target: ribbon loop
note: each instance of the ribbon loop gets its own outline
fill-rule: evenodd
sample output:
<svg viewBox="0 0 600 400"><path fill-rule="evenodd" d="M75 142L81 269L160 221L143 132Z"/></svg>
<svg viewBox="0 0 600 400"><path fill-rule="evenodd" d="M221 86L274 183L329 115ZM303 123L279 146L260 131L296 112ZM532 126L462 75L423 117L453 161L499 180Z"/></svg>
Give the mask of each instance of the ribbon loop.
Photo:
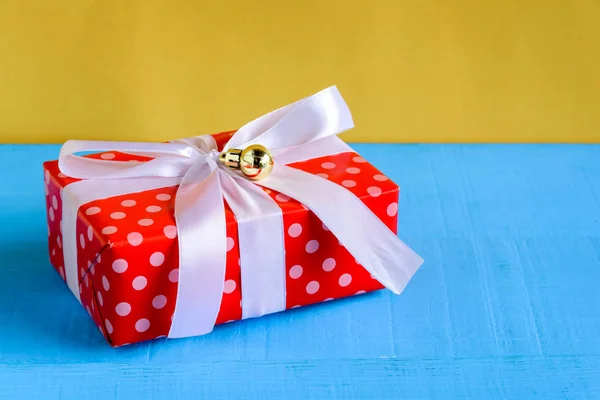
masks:
<svg viewBox="0 0 600 400"><path fill-rule="evenodd" d="M187 172L196 159L204 153L192 146L182 143L152 143L89 141L67 141L61 149L59 159L59 169L66 175L74 178L85 179L110 179L148 177L181 177ZM120 151L154 156L155 158L147 162L116 162L108 160L87 158L74 154L80 152L107 151Z"/></svg>
<svg viewBox="0 0 600 400"><path fill-rule="evenodd" d="M226 145L224 149L233 148L243 148L253 144L260 144L266 147L275 154L279 150L300 146L325 137L339 134L346 130L353 128L354 124L348 107L338 90L334 86L321 91L314 95L272 112L251 122L238 130Z"/></svg>

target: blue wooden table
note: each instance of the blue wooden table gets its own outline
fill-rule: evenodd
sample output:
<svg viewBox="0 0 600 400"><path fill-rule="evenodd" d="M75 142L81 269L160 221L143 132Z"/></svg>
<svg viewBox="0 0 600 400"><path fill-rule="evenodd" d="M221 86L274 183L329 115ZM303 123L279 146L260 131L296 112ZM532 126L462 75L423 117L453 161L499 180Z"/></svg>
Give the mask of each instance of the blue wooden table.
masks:
<svg viewBox="0 0 600 400"><path fill-rule="evenodd" d="M212 334L198 338L156 341L117 349L111 349L48 262L41 162L57 157L59 146L3 146L0 150L0 397L10 399L200 399L239 398L288 399L419 398L600 398L600 146L558 145L353 145L358 151L402 186L399 235L427 260L401 296L380 292L217 327Z"/></svg>

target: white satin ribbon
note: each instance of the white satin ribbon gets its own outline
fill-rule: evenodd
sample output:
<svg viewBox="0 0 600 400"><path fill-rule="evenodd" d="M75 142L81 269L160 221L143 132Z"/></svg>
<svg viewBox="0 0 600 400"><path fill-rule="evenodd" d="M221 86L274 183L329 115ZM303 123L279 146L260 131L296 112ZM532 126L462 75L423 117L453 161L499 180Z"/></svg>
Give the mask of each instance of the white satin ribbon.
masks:
<svg viewBox="0 0 600 400"><path fill-rule="evenodd" d="M210 134L166 143L67 141L60 152L59 168L65 175L84 180L66 186L63 191L65 270L69 286L78 299L76 231L74 227L79 206L96 199L180 184L175 199L175 216L179 239L179 282L176 305L169 337L184 337L205 334L213 329L222 299L227 248L224 198L236 216L241 261L242 307L243 319L285 310L285 268L283 218L281 209L257 184L283 193L301 202L317 215L348 250L374 277L395 293L400 293L423 260L411 250L357 198L346 189L320 177L285 166L294 162L351 151L336 135L354 126L348 107L335 87L330 87L316 94L263 116L249 123L235 133L225 147L242 149L251 144L260 144L268 148L274 156L275 166L270 176L255 183L219 163L216 143ZM106 150L141 154L154 158L147 162L123 162L85 158L73 153Z"/></svg>

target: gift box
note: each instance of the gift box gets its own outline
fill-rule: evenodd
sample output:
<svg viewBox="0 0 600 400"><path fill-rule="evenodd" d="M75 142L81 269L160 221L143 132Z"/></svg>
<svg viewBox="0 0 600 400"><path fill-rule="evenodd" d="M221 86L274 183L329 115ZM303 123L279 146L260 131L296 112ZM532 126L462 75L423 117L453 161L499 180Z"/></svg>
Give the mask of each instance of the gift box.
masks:
<svg viewBox="0 0 600 400"><path fill-rule="evenodd" d="M334 87L311 97L262 117L238 130L162 144L138 144L115 142L70 142L73 151L64 151L59 160L44 162L44 172L50 261L110 344L115 347L161 337L183 337L210 332L211 326L383 289L384 285L399 293L423 261L396 237L399 187L334 135L352 124L345 104ZM273 175L257 182L221 162L224 152L239 134L244 143L260 138L274 146L264 133L279 129L272 137L291 136L299 126L295 116L306 122L309 137L276 147L272 156ZM299 151L298 141L307 149L298 161L289 154ZM197 206L195 198L215 195ZM77 157L75 150L93 152ZM161 160L160 168L150 166Z"/></svg>

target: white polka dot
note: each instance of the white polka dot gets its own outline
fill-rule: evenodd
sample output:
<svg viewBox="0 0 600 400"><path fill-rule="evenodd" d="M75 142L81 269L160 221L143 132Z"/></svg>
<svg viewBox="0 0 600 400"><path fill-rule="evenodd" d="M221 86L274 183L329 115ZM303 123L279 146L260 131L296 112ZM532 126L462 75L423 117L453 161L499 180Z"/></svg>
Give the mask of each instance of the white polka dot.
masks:
<svg viewBox="0 0 600 400"><path fill-rule="evenodd" d="M364 294L367 292L364 290L360 290L356 292L355 295L359 295Z"/></svg>
<svg viewBox="0 0 600 400"><path fill-rule="evenodd" d="M105 323L106 331L110 334L114 333L113 332L113 327L109 320L107 319L105 319Z"/></svg>
<svg viewBox="0 0 600 400"><path fill-rule="evenodd" d="M340 286L344 287L348 286L351 282L352 281L352 277L350 274L346 273L342 275L341 275L338 282Z"/></svg>
<svg viewBox="0 0 600 400"><path fill-rule="evenodd" d="M87 236L89 241L92 241L94 236L94 234L92 226L89 226L87 230Z"/></svg>
<svg viewBox="0 0 600 400"><path fill-rule="evenodd" d="M363 158L359 156L354 156L352 160L357 163L366 163L367 161Z"/></svg>
<svg viewBox="0 0 600 400"><path fill-rule="evenodd" d="M93 215L97 214L102 210L98 207L91 207L87 209L85 213L87 214L85 215Z"/></svg>
<svg viewBox="0 0 600 400"><path fill-rule="evenodd" d="M331 301L335 299L333 298L328 298L324 300L324 302Z"/></svg>
<svg viewBox="0 0 600 400"><path fill-rule="evenodd" d="M101 292L98 291L97 294L97 298L100 305L101 306L103 306L103 297L101 293Z"/></svg>
<svg viewBox="0 0 600 400"><path fill-rule="evenodd" d="M342 180L342 185L345 187L349 188L354 187L356 186L356 182L352 180L344 180L343 182Z"/></svg>
<svg viewBox="0 0 600 400"><path fill-rule="evenodd" d="M48 186L45 185L44 188L45 196L48 196L49 194Z"/></svg>
<svg viewBox="0 0 600 400"><path fill-rule="evenodd" d="M322 224L322 228L326 231L329 231L329 228L324 224Z"/></svg>
<svg viewBox="0 0 600 400"><path fill-rule="evenodd" d="M122 212L114 212L110 214L110 216L111 218L117 220L124 219L126 216L126 214Z"/></svg>
<svg viewBox="0 0 600 400"><path fill-rule="evenodd" d="M136 205L137 204L135 200L129 199L130 200L125 200L121 202L121 205L124 207L132 207Z"/></svg>
<svg viewBox="0 0 600 400"><path fill-rule="evenodd" d="M85 286L89 288L89 280L87 275L85 275L84 280Z"/></svg>
<svg viewBox="0 0 600 400"><path fill-rule="evenodd" d="M388 179L385 175L379 174L373 176L373 179L380 182L388 180Z"/></svg>
<svg viewBox="0 0 600 400"><path fill-rule="evenodd" d="M306 245L305 249L307 253L314 253L318 250L319 246L319 242L316 240L310 240Z"/></svg>
<svg viewBox="0 0 600 400"><path fill-rule="evenodd" d="M302 306L300 305L295 305L291 307L289 308L291 309L299 308Z"/></svg>
<svg viewBox="0 0 600 400"><path fill-rule="evenodd" d="M288 234L292 237L299 237L302 232L302 228L301 224L297 223L293 223L288 229Z"/></svg>
<svg viewBox="0 0 600 400"><path fill-rule="evenodd" d="M387 212L388 216L392 217L396 215L397 213L398 208L398 204L394 202L387 206Z"/></svg>
<svg viewBox="0 0 600 400"><path fill-rule="evenodd" d="M107 292L110 288L110 284L106 276L103 276L102 279L102 283L103 287Z"/></svg>
<svg viewBox="0 0 600 400"><path fill-rule="evenodd" d="M166 237L170 239L174 239L177 235L177 230L176 226L172 225L169 225L164 227L163 231Z"/></svg>
<svg viewBox="0 0 600 400"><path fill-rule="evenodd" d="M226 242L227 251L231 251L234 247L235 243L233 239L231 237L227 237Z"/></svg>
<svg viewBox="0 0 600 400"><path fill-rule="evenodd" d="M280 202L288 202L290 199L291 198L286 195L280 193L275 196L275 199Z"/></svg>
<svg viewBox="0 0 600 400"><path fill-rule="evenodd" d="M94 275L95 273L95 265L91 265L90 270L91 274Z"/></svg>
<svg viewBox="0 0 600 400"><path fill-rule="evenodd" d="M54 221L55 217L54 210L53 208L49 208L48 214L49 214L50 221Z"/></svg>
<svg viewBox="0 0 600 400"><path fill-rule="evenodd" d="M136 322L135 327L136 331L140 332L140 333L144 332L148 330L150 326L150 322L148 319L142 318Z"/></svg>
<svg viewBox="0 0 600 400"><path fill-rule="evenodd" d="M315 175L318 176L324 179L328 179L329 175L324 173L319 173Z"/></svg>
<svg viewBox="0 0 600 400"><path fill-rule="evenodd" d="M236 283L234 280L230 279L224 282L224 287L223 292L227 294L229 294L233 292L236 288Z"/></svg>
<svg viewBox="0 0 600 400"><path fill-rule="evenodd" d="M143 237L140 233L136 232L132 232L127 235L127 239L129 243L133 246L138 246L142 243L143 239Z"/></svg>
<svg viewBox="0 0 600 400"><path fill-rule="evenodd" d="M151 206L146 207L146 211L151 213L155 213L161 211L162 208L159 206L155 205L151 205Z"/></svg>
<svg viewBox="0 0 600 400"><path fill-rule="evenodd" d="M297 279L301 276L303 272L303 268L299 265L295 265L289 269L289 276L293 279Z"/></svg>
<svg viewBox="0 0 600 400"><path fill-rule="evenodd" d="M168 277L169 281L174 283L178 282L179 275L179 271L178 269L174 269L169 272L169 276Z"/></svg>
<svg viewBox="0 0 600 400"><path fill-rule="evenodd" d="M101 261L101 254L97 253L96 256L96 260L99 264Z"/></svg>
<svg viewBox="0 0 600 400"><path fill-rule="evenodd" d="M52 252L52 256L55 256L56 251L53 247Z"/></svg>
<svg viewBox="0 0 600 400"><path fill-rule="evenodd" d="M92 267L92 262L88 260L87 263L87 269L90 269L91 265Z"/></svg>
<svg viewBox="0 0 600 400"><path fill-rule="evenodd" d="M346 169L346 172L350 174L358 174L360 173L360 169L355 167L351 167Z"/></svg>
<svg viewBox="0 0 600 400"><path fill-rule="evenodd" d="M146 219L142 219L138 221L138 224L142 226L151 226L154 222L154 220L147 218Z"/></svg>
<svg viewBox="0 0 600 400"><path fill-rule="evenodd" d="M166 305L167 301L167 300L166 296L162 295L157 295L152 301L152 306L156 309L161 309Z"/></svg>
<svg viewBox="0 0 600 400"><path fill-rule="evenodd" d="M322 264L322 267L324 271L329 272L333 270L335 268L336 264L336 260L332 258L328 258L324 260Z"/></svg>
<svg viewBox="0 0 600 400"><path fill-rule="evenodd" d="M117 232L117 228L113 226L108 226L104 228L103 228L101 232L104 234L109 235L114 233Z"/></svg>
<svg viewBox="0 0 600 400"><path fill-rule="evenodd" d="M147 279L143 276L138 276L132 280L132 287L136 290L142 290L146 287L147 283Z"/></svg>
<svg viewBox="0 0 600 400"><path fill-rule="evenodd" d="M130 314L131 310L131 306L129 303L125 302L120 302L122 303L117 304L115 308L116 313L121 316L126 316Z"/></svg>
<svg viewBox="0 0 600 400"><path fill-rule="evenodd" d="M52 207L56 210L58 210L58 203L57 199L55 195L53 195L52 198Z"/></svg>
<svg viewBox="0 0 600 400"><path fill-rule="evenodd" d="M92 300L91 305L91 309L94 310L94 303Z"/></svg>
<svg viewBox="0 0 600 400"><path fill-rule="evenodd" d="M50 179L50 175L47 169L44 174L44 179L46 184L49 184Z"/></svg>
<svg viewBox="0 0 600 400"><path fill-rule="evenodd" d="M156 195L156 199L160 201L169 201L171 199L171 195L163 193Z"/></svg>
<svg viewBox="0 0 600 400"><path fill-rule="evenodd" d="M322 163L321 166L324 169L334 169L336 166L337 165L331 162L324 162L326 163Z"/></svg>
<svg viewBox="0 0 600 400"><path fill-rule="evenodd" d="M91 317L91 311L89 307L88 306L85 307L87 312Z"/></svg>
<svg viewBox="0 0 600 400"><path fill-rule="evenodd" d="M367 188L367 192L373 197L378 197L382 192L381 188L374 186L372 186Z"/></svg>
<svg viewBox="0 0 600 400"><path fill-rule="evenodd" d="M57 244L59 248L62 248L62 244L61 237L60 235L58 236L57 237Z"/></svg>
<svg viewBox="0 0 600 400"><path fill-rule="evenodd" d="M161 252L154 252L150 257L150 264L155 267L157 267L163 264L165 260L165 257L163 253Z"/></svg>
<svg viewBox="0 0 600 400"><path fill-rule="evenodd" d="M80 245L82 249L85 249L85 244L86 244L85 240L85 236L82 234L81 233L79 238L80 240Z"/></svg>
<svg viewBox="0 0 600 400"><path fill-rule="evenodd" d="M117 259L112 263L112 267L115 272L118 273L122 273L126 271L128 267L128 264L126 260L124 259Z"/></svg>
<svg viewBox="0 0 600 400"><path fill-rule="evenodd" d="M101 158L105 160L110 160L115 158L115 154L111 153L104 153L100 155Z"/></svg>
<svg viewBox="0 0 600 400"><path fill-rule="evenodd" d="M68 177L64 174L62 173L60 173L59 172L58 177L63 179Z"/></svg>
<svg viewBox="0 0 600 400"><path fill-rule="evenodd" d="M319 290L320 286L318 282L316 281L312 281L308 283L306 287L306 292L309 294L313 294L317 292Z"/></svg>

